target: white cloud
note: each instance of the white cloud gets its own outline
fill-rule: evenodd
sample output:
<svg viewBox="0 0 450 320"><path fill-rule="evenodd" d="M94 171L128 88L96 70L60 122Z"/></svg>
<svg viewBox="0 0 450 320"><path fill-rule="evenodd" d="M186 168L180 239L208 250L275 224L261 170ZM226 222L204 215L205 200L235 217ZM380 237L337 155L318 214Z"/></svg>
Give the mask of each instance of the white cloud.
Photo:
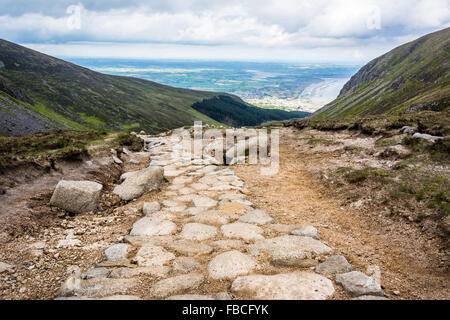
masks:
<svg viewBox="0 0 450 320"><path fill-rule="evenodd" d="M163 1L155 0L151 2L138 0L128 2L115 0L107 1L81 1L84 7L81 13L81 29L74 29L69 27L65 10L60 14L46 12L45 6L33 12L8 13L8 5L0 16L0 37L23 43L58 43L66 46L74 42L99 42L122 43L148 43L197 48L208 48L214 52L214 47L232 48L245 53L266 50L269 57L274 48L286 52L328 52L333 51L352 52L351 56L357 57L362 60L372 58L380 49L391 48L401 43L401 39L412 39L429 32L448 26L450 22L450 0L331 0L283 0L230 0L226 2L217 0L184 1L178 0ZM42 5L50 1L39 0ZM10 0L0 0L1 4ZM185 52L177 52L180 57ZM53 6L48 4L49 10Z"/></svg>

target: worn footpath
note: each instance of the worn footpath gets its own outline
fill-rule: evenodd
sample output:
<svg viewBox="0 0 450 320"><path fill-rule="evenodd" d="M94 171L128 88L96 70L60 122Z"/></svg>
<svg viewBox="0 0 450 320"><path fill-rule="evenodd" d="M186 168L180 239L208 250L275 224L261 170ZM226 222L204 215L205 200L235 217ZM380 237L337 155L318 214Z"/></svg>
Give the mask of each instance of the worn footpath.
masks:
<svg viewBox="0 0 450 320"><path fill-rule="evenodd" d="M139 197L155 190L163 178L167 179L170 183L162 202L136 202L142 212L142 217L134 223L132 229L121 237L121 241L106 249L104 253L105 259L93 268L84 271L77 267L70 268L71 275L63 284L58 299L172 299L187 300L270 299L315 300L331 299L335 297L337 287L342 288L348 297L360 299L385 299L380 285L379 270L373 270L370 276L358 271L354 271L344 256L334 254L332 248L320 240L320 236L315 226L298 224L290 225L281 223L246 199L248 192L243 181L234 174L233 167L220 166L214 158L192 159L188 161L182 157L183 147L177 135L169 136L141 136L146 142L151 161L148 168L139 171L125 173L122 178L123 182L113 192L124 200L134 201Z"/></svg>

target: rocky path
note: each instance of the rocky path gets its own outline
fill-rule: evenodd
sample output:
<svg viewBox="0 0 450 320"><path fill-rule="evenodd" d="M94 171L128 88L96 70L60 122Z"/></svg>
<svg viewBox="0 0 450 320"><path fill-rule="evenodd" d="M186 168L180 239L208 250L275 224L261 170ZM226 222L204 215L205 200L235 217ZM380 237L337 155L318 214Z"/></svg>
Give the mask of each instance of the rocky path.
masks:
<svg viewBox="0 0 450 320"><path fill-rule="evenodd" d="M342 287L349 296L361 299L384 299L377 272L371 277L354 270L344 256L333 255L333 249L321 240L316 228L309 225L290 225L281 223L246 199L248 192L243 181L236 176L233 168L216 165L214 159L199 159L186 162L180 156L182 147L177 139L170 137L155 137L145 136L145 140L149 144L151 159L150 168L163 168L165 177L170 183L163 202L147 202L137 209L142 211L142 217L135 222L131 230L122 236L122 241L105 250L105 259L94 268L85 271L74 267L71 275L62 286L60 299L178 299L182 300L209 299L277 299L312 300L333 299L337 287ZM130 188L140 188L139 181L133 173L126 173L124 177Z"/></svg>

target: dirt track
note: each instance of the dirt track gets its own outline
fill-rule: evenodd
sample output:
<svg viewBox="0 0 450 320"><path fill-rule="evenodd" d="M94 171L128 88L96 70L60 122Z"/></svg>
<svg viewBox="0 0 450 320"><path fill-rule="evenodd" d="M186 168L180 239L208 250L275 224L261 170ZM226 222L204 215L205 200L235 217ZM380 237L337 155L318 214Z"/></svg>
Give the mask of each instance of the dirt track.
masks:
<svg viewBox="0 0 450 320"><path fill-rule="evenodd" d="M441 242L426 235L415 225L404 219L392 218L364 206L352 207L348 200L348 190L341 194L329 184L320 179L327 164L337 165L346 159L333 149L315 148L301 142L300 138L310 137L310 132L299 133L290 129L282 129L280 150L281 170L276 176L259 176L259 166L244 165L232 167L238 177L243 180L250 191L246 198L268 213L279 223L294 225L315 225L319 231L320 238L334 249L335 253L344 255L357 270L365 272L368 265L380 266L384 292L392 299L450 299L449 278L446 256ZM36 221L32 214L39 211L50 222L27 228L16 229L12 238L3 232L0 247L0 260L13 264L16 268L13 274L1 274L0 299L51 299L56 296L61 285L67 277L67 268L75 264L86 270L103 260L103 250L115 243L128 231L139 216L134 204L121 206L113 202L108 193L102 201L102 210L96 214L89 214L72 217L62 217L60 212L51 209L46 204L52 189L62 175L55 173L51 175L40 174L23 181L3 196L2 206L4 222L8 221L8 229L23 225L22 217ZM59 241L69 239L73 234L82 240L82 246L69 249L58 247ZM84 178L89 170L79 167L65 177ZM164 190L143 197L145 201L162 200L165 194ZM112 185L118 174L111 171L112 176L101 181ZM99 159L93 159L96 166L112 166ZM341 289L337 286L335 298L346 297ZM350 134L344 133L337 137L355 141ZM373 147L370 138L356 141ZM43 190L36 187L43 184L47 187ZM355 188L354 193L363 192Z"/></svg>
<svg viewBox="0 0 450 320"><path fill-rule="evenodd" d="M283 129L280 141L280 150L281 168L279 174L266 177L259 175L259 166L240 166L235 169L237 175L244 180L251 193L248 199L287 224L312 225L317 226L324 241L348 258L350 263L364 272L369 265L379 265L382 273L382 284L391 299L450 299L450 276L448 269L442 241L425 236L419 227L402 218L393 218L363 206L356 209L347 204L348 191L340 192L319 178L324 170L332 163L336 166L349 164L349 161L333 150L324 152L328 147L313 148L300 140L318 132L308 131L300 132L290 129ZM334 134L330 132L322 134L329 139L334 136L339 139L355 139L351 133ZM371 138L364 142L372 149ZM355 187L353 191L357 194L364 191ZM354 164L359 159L353 158Z"/></svg>

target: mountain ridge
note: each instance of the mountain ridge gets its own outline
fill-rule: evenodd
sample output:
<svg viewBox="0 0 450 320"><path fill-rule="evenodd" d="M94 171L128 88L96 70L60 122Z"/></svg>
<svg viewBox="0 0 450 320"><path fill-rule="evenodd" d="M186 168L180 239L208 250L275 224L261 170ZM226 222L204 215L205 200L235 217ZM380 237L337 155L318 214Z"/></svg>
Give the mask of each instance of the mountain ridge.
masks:
<svg viewBox="0 0 450 320"><path fill-rule="evenodd" d="M336 99L314 113L312 117L324 119L337 118L359 115L372 115L386 113L396 113L428 110L437 111L445 110L450 105L450 28L446 28L400 46L373 60L361 68L344 86Z"/></svg>
<svg viewBox="0 0 450 320"><path fill-rule="evenodd" d="M149 133L157 133L192 124L197 120L210 124L220 125L221 123L192 108L193 104L219 95L230 97L234 104L249 105L238 97L227 93L210 92L176 88L143 79L103 74L27 48L0 38L0 117L1 123L0 134L11 135L50 131L56 128L110 130L116 131L125 130L144 130ZM289 114L286 119L296 117ZM266 112L262 109L256 112Z"/></svg>

